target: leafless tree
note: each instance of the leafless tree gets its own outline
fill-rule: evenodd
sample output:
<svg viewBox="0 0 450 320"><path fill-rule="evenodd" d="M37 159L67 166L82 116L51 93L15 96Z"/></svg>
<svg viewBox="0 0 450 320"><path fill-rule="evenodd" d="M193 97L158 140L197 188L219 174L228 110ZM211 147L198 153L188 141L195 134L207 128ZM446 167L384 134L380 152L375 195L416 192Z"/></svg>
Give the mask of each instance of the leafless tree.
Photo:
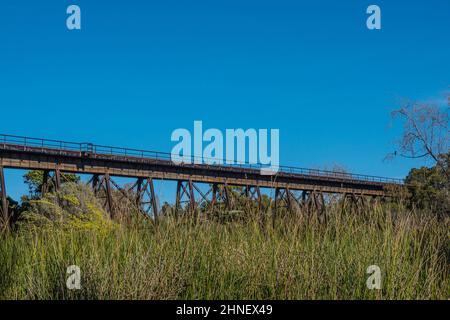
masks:
<svg viewBox="0 0 450 320"><path fill-rule="evenodd" d="M449 122L449 108L435 103L426 103L420 102L406 101L400 105L400 109L394 110L391 114L393 118L400 118L403 124L403 131L402 136L397 143L400 149L389 156L394 156L398 155L403 157L412 158L430 158L443 172L450 180L450 174L448 171L448 167L444 164L441 155L448 154L450 145Z"/></svg>

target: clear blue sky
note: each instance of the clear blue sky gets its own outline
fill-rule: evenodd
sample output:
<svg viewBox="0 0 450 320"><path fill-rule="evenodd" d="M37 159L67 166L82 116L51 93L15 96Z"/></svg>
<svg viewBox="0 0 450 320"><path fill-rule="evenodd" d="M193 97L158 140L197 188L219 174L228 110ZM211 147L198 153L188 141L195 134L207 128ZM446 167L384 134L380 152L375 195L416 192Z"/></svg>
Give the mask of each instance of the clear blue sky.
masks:
<svg viewBox="0 0 450 320"><path fill-rule="evenodd" d="M175 128L192 128L193 120L202 120L205 128L280 128L280 164L307 167L331 167L335 162L354 172L402 178L416 163L403 159L383 163L384 156L395 148L391 144L400 130L389 127L389 113L396 105L399 98L428 99L440 98L450 84L450 0L409 1L322 1L251 1L239 0L169 1L98 1L88 0L28 1L2 1L0 8L0 133L33 136L168 151L172 149L171 134ZM68 31L66 27L66 7L71 4L80 5L82 13L82 31ZM382 31L369 31L366 27L366 7L377 3L382 9ZM18 172L7 171L9 193L15 197L25 191Z"/></svg>

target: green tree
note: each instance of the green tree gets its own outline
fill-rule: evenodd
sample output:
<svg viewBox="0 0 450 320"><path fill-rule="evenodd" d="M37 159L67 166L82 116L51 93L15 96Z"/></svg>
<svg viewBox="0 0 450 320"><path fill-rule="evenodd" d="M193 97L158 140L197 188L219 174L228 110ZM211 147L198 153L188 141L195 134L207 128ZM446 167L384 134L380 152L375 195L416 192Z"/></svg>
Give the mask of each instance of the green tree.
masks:
<svg viewBox="0 0 450 320"><path fill-rule="evenodd" d="M411 170L405 180L406 184L410 187L411 203L420 208L431 208L441 214L450 214L450 183L445 172L447 172L450 164L450 152L439 156L440 164L432 167L427 167L415 168Z"/></svg>
<svg viewBox="0 0 450 320"><path fill-rule="evenodd" d="M40 197L44 181L44 171L38 170L31 170L24 175L24 182L28 185L30 197L35 198ZM80 181L80 177L74 174L62 173L61 176L61 183L70 182L76 183ZM48 180L50 182L50 176Z"/></svg>

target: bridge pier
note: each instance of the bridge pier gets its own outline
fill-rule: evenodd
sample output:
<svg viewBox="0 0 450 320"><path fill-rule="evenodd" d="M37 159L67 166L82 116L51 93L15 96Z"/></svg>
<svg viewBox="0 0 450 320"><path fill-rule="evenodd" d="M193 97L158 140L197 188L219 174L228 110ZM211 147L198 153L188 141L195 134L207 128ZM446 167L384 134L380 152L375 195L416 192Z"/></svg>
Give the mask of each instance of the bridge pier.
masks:
<svg viewBox="0 0 450 320"><path fill-rule="evenodd" d="M108 173L107 173L102 176L98 174L94 174L92 178L89 180L88 185L91 184L94 194L98 197L104 198L105 200L103 205L109 213L112 219L115 215L113 198L111 191L111 181L110 177Z"/></svg>
<svg viewBox="0 0 450 320"><path fill-rule="evenodd" d="M321 222L326 222L326 205L323 192L319 192L313 191L309 194L308 206L307 204L309 216L310 215L311 217L311 214L315 214L318 221Z"/></svg>
<svg viewBox="0 0 450 320"><path fill-rule="evenodd" d="M49 193L49 180L50 176L49 174L49 170L44 170L43 173L43 181L41 187L41 195L44 196L48 191Z"/></svg>
<svg viewBox="0 0 450 320"><path fill-rule="evenodd" d="M209 210L212 212L221 200L228 204L228 198L225 186L221 188L218 183L210 184L208 189L205 194L196 184L190 180L186 181L181 180L177 182L176 210L181 209L181 205L183 202L187 202L191 213L197 216L199 208ZM196 199L195 195L197 192L198 198ZM207 198L211 193L211 199ZM227 204L227 208L229 205Z"/></svg>
<svg viewBox="0 0 450 320"><path fill-rule="evenodd" d="M317 219L325 221L326 219L326 205L324 196L323 192L317 191L309 191L303 190L299 196L296 196L294 192L288 188L275 188L274 207L273 218L274 220L279 213L280 209L285 208L289 213L294 214L298 214L305 213L309 215L313 214L317 214Z"/></svg>
<svg viewBox="0 0 450 320"><path fill-rule="evenodd" d="M307 200L307 194L304 190L298 199L290 188L276 188L275 195L275 208L285 208L292 214L298 214L301 208L305 206L304 204Z"/></svg>
<svg viewBox="0 0 450 320"><path fill-rule="evenodd" d="M91 179L88 183L89 184L91 184L93 191L96 196L99 189L100 178L99 174L94 174Z"/></svg>
<svg viewBox="0 0 450 320"><path fill-rule="evenodd" d="M223 194L224 198L225 206L227 210L231 210L232 206L232 201L231 196L232 198L232 192L230 192L229 187L227 182L225 182L223 186Z"/></svg>
<svg viewBox="0 0 450 320"><path fill-rule="evenodd" d="M125 200L129 202L131 206L135 206L138 211L148 216L152 215L154 220L157 221L159 214L157 199L154 186L154 180L150 177L146 179L142 178L137 178L136 182L130 187L126 189L119 186L111 177L108 173L101 176L95 173L87 185L91 184L95 194L97 197L101 197L105 199L105 201L103 205L113 218L118 214L117 210L118 202ZM118 193L118 197L115 202L113 194L114 189Z"/></svg>
<svg viewBox="0 0 450 320"><path fill-rule="evenodd" d="M342 210L344 210L348 207L351 211L355 210L360 211L365 207L366 203L364 196L353 193L346 193L343 198L342 203Z"/></svg>
<svg viewBox="0 0 450 320"><path fill-rule="evenodd" d="M106 196L106 200L107 210L109 211L111 218L114 218L115 214L114 209L113 200L111 192L111 182L110 177L108 173L106 173L103 178L103 180L105 188Z"/></svg>
<svg viewBox="0 0 450 320"><path fill-rule="evenodd" d="M246 186L245 189L245 196L247 200L248 208L250 210L249 206L253 200L257 203L257 209L259 214L262 214L262 200L259 186Z"/></svg>
<svg viewBox="0 0 450 320"><path fill-rule="evenodd" d="M151 204L153 209L153 213L155 222L157 222L158 218L158 209L157 200L154 188L154 183L152 178L148 178L147 180L150 192L149 190L149 192L151 199Z"/></svg>
<svg viewBox="0 0 450 320"><path fill-rule="evenodd" d="M213 183L212 186L212 197L210 207L211 213L214 209L214 207L216 203L217 199L218 185L217 183Z"/></svg>
<svg viewBox="0 0 450 320"><path fill-rule="evenodd" d="M261 215L262 213L262 199L260 190L259 186L258 186L254 187L254 188L257 199L258 205L258 210Z"/></svg>
<svg viewBox="0 0 450 320"><path fill-rule="evenodd" d="M8 207L9 207L7 198L6 187L5 179L3 166L0 166L0 199L1 203L0 207L2 219L4 224L7 225L9 221L9 216Z"/></svg>
<svg viewBox="0 0 450 320"><path fill-rule="evenodd" d="M59 191L61 186L61 178L62 176L60 170L57 168L54 170L43 170L43 181L41 187L41 195L44 196L44 195L52 190L57 191ZM53 177L49 174L53 171Z"/></svg>
<svg viewBox="0 0 450 320"><path fill-rule="evenodd" d="M235 208L237 203L239 199L236 199L236 191L233 191L230 185L226 182L221 185L222 186L221 188L217 187L215 192L214 192L216 199L218 199L222 201L226 210L231 210ZM246 187L242 187L241 194L240 192L239 197L242 197L248 201L250 195L249 186L244 186Z"/></svg>
<svg viewBox="0 0 450 320"><path fill-rule="evenodd" d="M214 193L214 191L215 187L210 185L207 192L205 193L194 183L192 181L192 199L195 199L194 192L196 191L199 196L197 201L195 201L195 210L199 209L200 208L201 210L203 205L203 209L209 210L213 210L213 207L216 200L217 202L217 197ZM208 197L211 192L212 196L211 194L211 200L208 199Z"/></svg>
<svg viewBox="0 0 450 320"><path fill-rule="evenodd" d="M243 206L250 210L251 208L252 201L256 201L259 214L262 212L262 199L259 186L253 186L249 185L237 190L232 190L231 188L226 182L222 183L211 183L206 191L202 191L196 183L188 180L178 180L176 190L175 210L178 216L181 209L183 209L183 203L187 203L190 211L192 213L196 216L201 211L209 213L213 213L219 204L221 209L230 210L234 208L237 205Z"/></svg>
<svg viewBox="0 0 450 320"><path fill-rule="evenodd" d="M60 171L58 167L59 166L57 166L54 171L54 179L55 187L55 191L59 191L61 186L61 176Z"/></svg>
<svg viewBox="0 0 450 320"><path fill-rule="evenodd" d="M177 183L176 199L175 210L177 216L178 214L178 210L182 208L182 203L187 202L191 213L195 215L195 212L197 208L197 205L195 199L194 190L194 186L191 180L186 181L182 180L178 180ZM183 199L186 198L186 200Z"/></svg>
<svg viewBox="0 0 450 320"><path fill-rule="evenodd" d="M139 211L149 216L151 212L156 223L159 218L159 211L157 199L155 192L154 183L154 179L150 177L146 179L138 178L136 182L128 191L128 192L132 191L136 188L136 197L134 201ZM116 184L116 187L123 193L123 197L129 197L125 191L121 190Z"/></svg>

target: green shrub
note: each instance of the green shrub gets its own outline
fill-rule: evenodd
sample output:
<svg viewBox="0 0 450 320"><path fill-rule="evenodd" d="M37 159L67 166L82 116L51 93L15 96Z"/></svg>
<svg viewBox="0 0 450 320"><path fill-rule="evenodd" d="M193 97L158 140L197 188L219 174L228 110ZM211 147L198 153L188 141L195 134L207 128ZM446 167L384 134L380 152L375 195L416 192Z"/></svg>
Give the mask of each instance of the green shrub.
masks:
<svg viewBox="0 0 450 320"><path fill-rule="evenodd" d="M51 230L55 229L84 231L89 230L104 234L117 227L115 223L109 219L109 215L102 207L90 188L82 184L74 183L66 183L61 187L60 191L52 193L47 193L43 198L30 200L26 211L21 213L18 225L18 229L44 229Z"/></svg>

